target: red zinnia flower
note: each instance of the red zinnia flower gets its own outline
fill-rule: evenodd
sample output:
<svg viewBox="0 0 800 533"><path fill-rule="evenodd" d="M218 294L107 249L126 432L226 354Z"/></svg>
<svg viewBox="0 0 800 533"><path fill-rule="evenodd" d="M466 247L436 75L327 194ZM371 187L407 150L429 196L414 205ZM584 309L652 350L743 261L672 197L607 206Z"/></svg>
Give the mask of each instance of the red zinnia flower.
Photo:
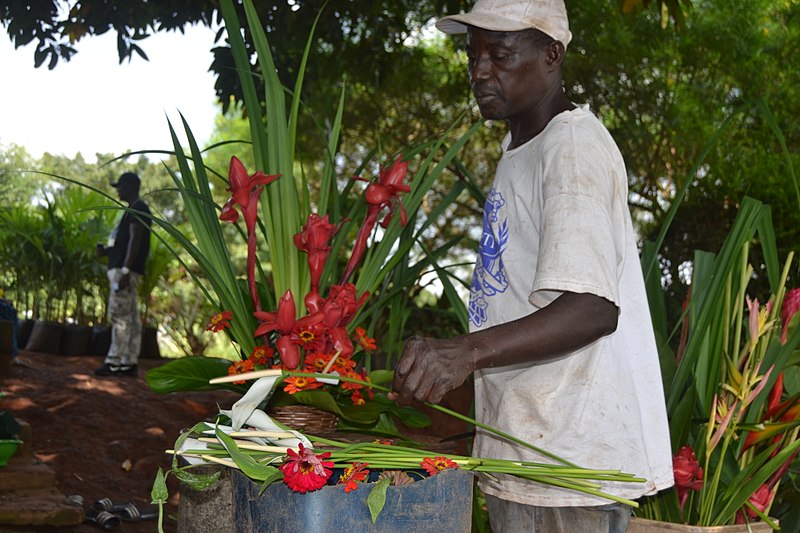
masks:
<svg viewBox="0 0 800 533"><path fill-rule="evenodd" d="M326 452L316 456L311 449L304 447L302 441L299 445L299 453L287 448L287 459L279 468L284 475L284 482L292 491L303 493L320 489L325 485L332 474L333 462L325 461L332 453Z"/></svg>
<svg viewBox="0 0 800 533"><path fill-rule="evenodd" d="M272 364L272 360L274 356L274 349L268 346L259 345L255 347L248 358L250 360L257 365L265 366L269 366Z"/></svg>
<svg viewBox="0 0 800 533"><path fill-rule="evenodd" d="M431 476L437 474L446 469L455 469L459 468L458 464L449 458L438 456L432 459L426 457L421 463L421 465Z"/></svg>
<svg viewBox="0 0 800 533"><path fill-rule="evenodd" d="M369 471L367 469L368 463L361 463L355 462L347 467L339 479L338 484L345 484L345 492L349 493L349 492L358 488L358 482L364 482L367 478Z"/></svg>
<svg viewBox="0 0 800 533"><path fill-rule="evenodd" d="M211 316L208 324L206 329L213 332L217 332L231 327L230 321L233 315L231 311L222 311Z"/></svg>

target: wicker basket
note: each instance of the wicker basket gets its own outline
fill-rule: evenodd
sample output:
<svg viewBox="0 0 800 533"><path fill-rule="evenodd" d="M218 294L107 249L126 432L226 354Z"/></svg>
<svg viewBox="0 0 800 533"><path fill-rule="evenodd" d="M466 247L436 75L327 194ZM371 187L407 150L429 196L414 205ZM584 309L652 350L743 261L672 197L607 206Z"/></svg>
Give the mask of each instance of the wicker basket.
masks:
<svg viewBox="0 0 800 533"><path fill-rule="evenodd" d="M297 404L287 406L273 407L268 410L268 415L277 421L290 427L298 431L314 435L322 435L332 433L336 431L339 418L333 413L310 406Z"/></svg>

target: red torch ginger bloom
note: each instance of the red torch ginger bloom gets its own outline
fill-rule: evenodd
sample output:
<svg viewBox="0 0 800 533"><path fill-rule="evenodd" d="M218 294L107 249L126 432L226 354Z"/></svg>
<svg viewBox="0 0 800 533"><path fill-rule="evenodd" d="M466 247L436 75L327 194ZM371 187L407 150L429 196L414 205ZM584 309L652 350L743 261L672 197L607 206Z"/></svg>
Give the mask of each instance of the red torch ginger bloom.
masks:
<svg viewBox="0 0 800 533"><path fill-rule="evenodd" d="M275 343L282 362L287 369L293 369L297 367L300 361L300 355L299 348L292 336L296 328L302 328L312 324L321 322L324 317L321 313L317 313L296 319L296 308L293 296L290 290L287 290L279 301L277 312L268 312L256 311L255 315L262 323L255 331L254 336L258 337L276 330L281 336Z"/></svg>
<svg viewBox="0 0 800 533"><path fill-rule="evenodd" d="M788 326L791 320L798 311L800 311L800 288L796 288L791 290L786 294L781 311L782 330L781 335L781 343L784 344L788 341Z"/></svg>
<svg viewBox="0 0 800 533"><path fill-rule="evenodd" d="M698 462L695 454L693 450L690 446L683 446L673 458L673 467L675 483L675 487L679 500L680 505L682 510L690 490L699 491L703 486L703 471Z"/></svg>
<svg viewBox="0 0 800 533"><path fill-rule="evenodd" d="M232 194L231 198L224 204L219 219L232 223L238 220L239 215L234 206L238 206L244 217L248 236L247 261L247 274L250 293L255 309L260 311L260 304L256 287L255 273L256 235L255 231L258 212L258 199L263 188L281 175L267 175L259 171L252 175L248 175L245 167L237 157L233 156L230 163L229 172L229 181L230 185L227 190Z"/></svg>
<svg viewBox="0 0 800 533"><path fill-rule="evenodd" d="M402 226L407 223L407 213L400 199L400 194L410 192L410 187L403 183L407 172L408 163L398 157L390 168L381 168L378 181L369 183L364 196L367 203L367 213L357 236L350 258L340 279L340 283L346 283L355 271L363 256L366 249L367 241L377 222L379 214L384 208L388 208L388 213L381 222L381 227L387 227L391 220L395 209L399 208ZM366 181L361 178L355 177L359 180Z"/></svg>
<svg viewBox="0 0 800 533"><path fill-rule="evenodd" d="M284 482L292 491L303 493L320 489L325 485L332 474L333 462L325 461L332 453L326 452L316 456L311 449L305 448L302 441L299 445L299 453L287 448L287 459L279 468L284 475Z"/></svg>
<svg viewBox="0 0 800 533"><path fill-rule="evenodd" d="M318 290L320 277L331 248L328 243L338 229L330 222L327 214L323 217L313 213L308 216L307 221L300 233L294 235L294 241L297 248L307 253L311 282L311 289L315 294Z"/></svg>
<svg viewBox="0 0 800 533"><path fill-rule="evenodd" d="M430 476L435 475L444 470L451 469L455 469L459 468L458 464L449 458L438 456L432 459L426 457L421 463L422 468L426 470Z"/></svg>
<svg viewBox="0 0 800 533"><path fill-rule="evenodd" d="M354 333L355 339L358 343L364 350L369 352L373 351L377 349L377 345L375 339L369 337L365 329L361 327L356 327Z"/></svg>
<svg viewBox="0 0 800 533"><path fill-rule="evenodd" d="M364 482L369 474L369 470L367 470L368 463L361 463L355 462L347 467L339 479L338 484L345 484L345 492L348 493L358 488L358 482Z"/></svg>
<svg viewBox="0 0 800 533"><path fill-rule="evenodd" d="M233 315L231 311L223 311L212 315L206 328L208 331L217 332L231 327L230 321Z"/></svg>
<svg viewBox="0 0 800 533"><path fill-rule="evenodd" d="M756 509L763 514L772 502L773 492L767 484L763 484L748 498L748 502ZM755 511L746 505L741 510L737 512L735 523L740 524L745 523L744 515L742 512L743 509L751 520L759 518Z"/></svg>
<svg viewBox="0 0 800 533"><path fill-rule="evenodd" d="M255 370L253 360L247 359L233 362L228 368L228 375L234 375L243 374ZM243 380L231 382L235 385L238 384L243 384L247 381Z"/></svg>

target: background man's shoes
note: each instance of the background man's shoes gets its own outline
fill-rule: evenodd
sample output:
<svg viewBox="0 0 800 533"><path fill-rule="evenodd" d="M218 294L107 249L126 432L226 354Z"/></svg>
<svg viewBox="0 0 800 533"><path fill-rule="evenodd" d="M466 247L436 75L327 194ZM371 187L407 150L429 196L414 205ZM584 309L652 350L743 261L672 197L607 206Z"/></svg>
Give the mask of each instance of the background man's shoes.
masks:
<svg viewBox="0 0 800 533"><path fill-rule="evenodd" d="M94 371L95 375L100 376L134 376L138 375L138 365L114 365L106 363L102 366Z"/></svg>

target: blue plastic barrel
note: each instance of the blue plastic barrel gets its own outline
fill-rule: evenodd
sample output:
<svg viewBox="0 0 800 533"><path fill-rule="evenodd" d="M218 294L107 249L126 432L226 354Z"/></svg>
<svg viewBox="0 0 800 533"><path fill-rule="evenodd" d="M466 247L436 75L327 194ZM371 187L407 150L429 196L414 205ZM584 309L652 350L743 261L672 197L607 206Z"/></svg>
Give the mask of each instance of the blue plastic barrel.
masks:
<svg viewBox="0 0 800 533"><path fill-rule="evenodd" d="M388 487L385 506L373 525L366 499L373 484L361 484L357 490L346 493L343 485L327 486L319 490L303 494L293 492L281 482L273 483L259 496L261 486L234 469L232 473L233 505L233 518L238 533L321 533L363 531L382 533L465 533L471 532L473 484L473 474L462 470L448 470L408 485Z"/></svg>

